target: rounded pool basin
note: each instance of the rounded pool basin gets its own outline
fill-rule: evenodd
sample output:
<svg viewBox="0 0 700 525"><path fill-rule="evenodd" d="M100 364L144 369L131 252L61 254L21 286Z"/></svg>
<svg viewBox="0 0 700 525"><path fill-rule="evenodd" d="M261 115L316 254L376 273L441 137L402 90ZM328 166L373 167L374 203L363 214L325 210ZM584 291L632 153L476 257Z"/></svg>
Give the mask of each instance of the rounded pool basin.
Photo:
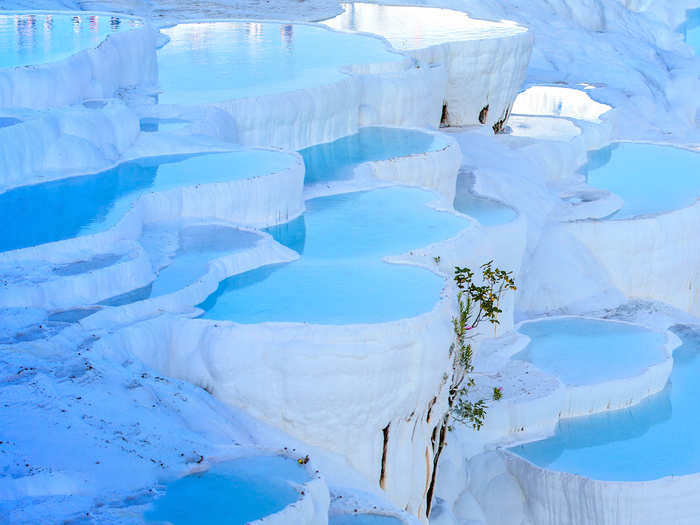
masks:
<svg viewBox="0 0 700 525"><path fill-rule="evenodd" d="M212 260L253 247L259 241L260 236L254 233L224 226L208 225L197 225L184 228L179 232L179 246L168 262L167 266L160 269L155 280L146 286L103 300L99 304L103 306L121 306L143 300L158 297L179 291L191 285L206 274ZM152 232L151 236L157 236L159 232ZM143 233L148 234L148 229Z"/></svg>
<svg viewBox="0 0 700 525"><path fill-rule="evenodd" d="M173 525L242 525L280 511L288 505L298 500L300 496L294 485L300 486L310 480L305 468L293 460L277 456L258 456L239 459L215 465L205 472L186 476L167 485L163 496L155 500L151 509L144 514L148 522L167 522Z"/></svg>
<svg viewBox="0 0 700 525"><path fill-rule="evenodd" d="M615 144L589 154L589 161L583 169L589 185L609 191L624 199L624 206L610 217L612 219L627 219L641 216L665 213L692 205L700 196L700 152L669 146L644 143L628 143L624 142Z"/></svg>
<svg viewBox="0 0 700 525"><path fill-rule="evenodd" d="M630 324L572 317L530 322L524 324L517 330L532 339L527 347L513 356L512 359L527 361L544 371L556 376L565 384L573 386L596 384L621 378L639 375L650 366L662 362L666 359L665 343L666 339L664 334L653 332L642 327Z"/></svg>
<svg viewBox="0 0 700 525"><path fill-rule="evenodd" d="M300 150L306 169L305 181L306 185L351 178L355 167L364 162L379 161L436 151L447 147L447 142L438 135L412 129L377 127L364 127L357 133L329 143L324 143Z"/></svg>
<svg viewBox="0 0 700 525"><path fill-rule="evenodd" d="M268 266L229 278L221 283L218 290L198 306L204 310L203 318L248 323L272 321L329 324L377 323L412 317L430 311L439 300L444 283L441 277L426 269L405 265L390 264L382 261L383 256L404 253L453 236L467 225L466 221L452 214L435 211L425 205L435 197L432 193L414 188L393 187L364 192L359 192L307 200L307 214L292 223L268 230L277 241L300 253L301 259L287 264Z"/></svg>
<svg viewBox="0 0 700 525"><path fill-rule="evenodd" d="M338 33L319 26L264 22L228 21L179 24L162 30L171 40L158 53L160 89L159 102L167 104L203 104L310 88L335 82L346 76L341 70L346 65L401 62L405 58L394 52L381 40L370 36Z"/></svg>
<svg viewBox="0 0 700 525"><path fill-rule="evenodd" d="M178 187L229 181L265 175L291 167L295 161L292 156L275 152L259 150L189 156L173 156L146 158L124 163L112 169L95 174L68 178L34 185L18 187L0 194L0 223L18 225L0 232L0 252L24 248L104 231L116 225L142 193L164 191Z"/></svg>
<svg viewBox="0 0 700 525"><path fill-rule="evenodd" d="M700 332L685 329L676 332L684 343L674 351L674 367L667 387L661 392L632 407L585 417L560 420L553 437L515 447L510 450L541 467L558 471L569 472L590 478L607 481L645 481L700 472L700 420L697 416L697 400L700 396Z"/></svg>

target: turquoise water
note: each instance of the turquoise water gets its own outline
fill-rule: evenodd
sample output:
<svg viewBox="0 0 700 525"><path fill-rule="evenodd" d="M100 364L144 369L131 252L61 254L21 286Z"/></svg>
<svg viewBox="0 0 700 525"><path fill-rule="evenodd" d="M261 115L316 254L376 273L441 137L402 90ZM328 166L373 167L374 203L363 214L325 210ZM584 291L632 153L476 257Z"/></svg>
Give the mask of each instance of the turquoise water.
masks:
<svg viewBox="0 0 700 525"><path fill-rule="evenodd" d="M505 224L514 220L517 216L517 212L512 208L498 201L477 196L472 192L473 182L473 175L461 173L458 177L455 198L453 204L454 209L477 220L482 226L492 226Z"/></svg>
<svg viewBox="0 0 700 525"><path fill-rule="evenodd" d="M7 251L104 231L115 225L126 213L139 196L147 191L156 192L189 185L220 182L253 177L288 168L294 161L291 156L268 151L244 151L240 152L174 157L155 157L125 163L100 173L16 188L0 194L0 224L10 224L18 226L0 231L0 252Z"/></svg>
<svg viewBox="0 0 700 525"><path fill-rule="evenodd" d="M174 525L242 525L279 511L300 498L299 492L289 483L301 485L309 480L306 470L295 461L277 456L262 456L234 460L216 465L204 473L187 476L167 485L165 494L154 502L151 509L145 513L145 519L154 521L168 522Z"/></svg>
<svg viewBox="0 0 700 525"><path fill-rule="evenodd" d="M700 153L674 147L640 143L617 143L589 154L589 163L583 169L591 186L607 190L620 196L624 201L624 206L610 218L623 219L652 214L664 213L691 205L700 197Z"/></svg>
<svg viewBox="0 0 700 525"><path fill-rule="evenodd" d="M695 55L700 55L700 9L695 9L688 12L688 18L683 27L686 41L695 51Z"/></svg>
<svg viewBox="0 0 700 525"><path fill-rule="evenodd" d="M323 324L378 323L414 317L430 310L439 300L443 282L441 278L424 269L401 265L390 265L379 260L342 260L331 263L312 259L304 259L287 265L269 266L229 278L221 283L218 290L199 306L206 311L204 318L249 323L271 322L275 321Z"/></svg>
<svg viewBox="0 0 700 525"><path fill-rule="evenodd" d="M143 132L171 131L182 128L191 122L188 121L174 118L170 119L162 118L142 118L140 121L140 130Z"/></svg>
<svg viewBox="0 0 700 525"><path fill-rule="evenodd" d="M402 56L389 51L385 43L373 37L332 32L324 28L305 25L245 22L211 22L182 24L162 30L172 40L158 52L160 86L163 92L158 98L161 103L197 104L270 94L322 85L344 78L339 68L348 65L402 61Z"/></svg>
<svg viewBox="0 0 700 525"><path fill-rule="evenodd" d="M167 266L159 270L157 277L153 282L146 286L108 299L99 304L106 306L119 306L176 292L194 283L207 273L210 261L254 246L261 237L253 233L222 226L191 226L180 232L179 246Z"/></svg>
<svg viewBox="0 0 700 525"><path fill-rule="evenodd" d="M553 374L567 385L580 385L595 384L620 378L639 375L649 366L663 361L667 357L664 348L666 336L634 325L578 318L564 318L526 323L518 330L532 339L525 349L514 355L512 359L528 361L544 371Z"/></svg>
<svg viewBox="0 0 700 525"><path fill-rule="evenodd" d="M271 321L308 322L322 324L375 323L411 317L430 311L439 299L443 284L442 278L427 270L405 265L392 265L381 261L382 256L404 253L453 236L466 226L466 221L450 214L437 212L424 205L435 198L432 193L412 188L395 187L308 200L305 216L291 223L268 230L277 240L301 254L302 258L289 264L269 266L229 278L221 283L218 290L199 306L205 311L203 318L250 323Z"/></svg>
<svg viewBox="0 0 700 525"><path fill-rule="evenodd" d="M391 187L370 191L350 193L312 199L306 202L307 210L303 218L298 220L303 223L303 249L294 248L294 242L298 248L301 227L299 223L269 230L279 242L299 251L306 257L321 258L337 260L341 258L379 257L404 253L453 236L468 225L465 220L455 215L436 211L425 205L435 199L435 195L429 191L406 187Z"/></svg>
<svg viewBox="0 0 700 525"><path fill-rule="evenodd" d="M30 14L2 14L0 18L0 68L48 63L63 59L85 49L97 47L109 34L122 29L131 29L139 26L141 22L131 19L124 19L117 17L88 15Z"/></svg>
<svg viewBox="0 0 700 525"><path fill-rule="evenodd" d="M700 332L686 328L675 330L684 343L674 351L674 366L668 386L660 393L631 408L585 417L562 420L557 427L555 435L548 439L512 448L511 450L539 466L558 471L570 472L591 478L609 481L642 481L700 472L700 419L698 415L697 401L700 397Z"/></svg>
<svg viewBox="0 0 700 525"><path fill-rule="evenodd" d="M9 117L0 117L0 128L8 127L12 126L21 122L21 120L15 118Z"/></svg>
<svg viewBox="0 0 700 525"><path fill-rule="evenodd" d="M351 178L355 167L364 162L385 160L438 150L447 147L447 142L437 136L416 130L395 128L368 127L360 129L358 133L331 142L313 146L299 151L304 159L306 170L305 184L310 185L322 182Z"/></svg>
<svg viewBox="0 0 700 525"><path fill-rule="evenodd" d="M346 515L340 515L334 516L329 519L329 525L402 525L402 521L397 518L388 516L384 516L373 514L348 514Z"/></svg>

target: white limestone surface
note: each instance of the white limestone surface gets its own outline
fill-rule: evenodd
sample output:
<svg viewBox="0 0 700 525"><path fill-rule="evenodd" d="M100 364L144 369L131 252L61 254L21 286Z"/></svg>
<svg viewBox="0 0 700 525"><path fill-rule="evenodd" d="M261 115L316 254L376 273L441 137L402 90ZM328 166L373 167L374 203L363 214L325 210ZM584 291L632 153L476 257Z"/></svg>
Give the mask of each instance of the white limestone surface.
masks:
<svg viewBox="0 0 700 525"><path fill-rule="evenodd" d="M155 278L148 255L137 241L119 241L110 246L90 250L86 248L77 252L73 251L61 253L60 250L33 258L19 260L8 257L0 262L0 271L2 275L0 302L1 308L34 307L52 309L64 309L87 304L92 304L114 295L145 286ZM98 264L96 268L90 268L91 261L113 257L115 261L110 261L104 266ZM59 270L72 267L76 268L75 272ZM85 271L80 271L80 264L86 265Z"/></svg>
<svg viewBox="0 0 700 525"><path fill-rule="evenodd" d="M277 243L268 234L261 234L261 239L252 247L226 255L213 258L207 265L207 271L193 282L180 290L167 294L116 307L105 308L85 319L81 320L79 324L86 330L111 329L136 322L168 312L180 312L191 313L194 306L205 300L211 293L215 292L220 282L231 276L243 273L266 265L290 262L298 259L299 254ZM137 287L132 283L127 292Z"/></svg>
<svg viewBox="0 0 700 525"><path fill-rule="evenodd" d="M700 504L697 495L700 485L700 475L673 476L651 481L633 482L612 482L595 480L569 473L553 471L541 468L510 452L501 451L509 472L517 481L527 501L527 509L534 524L541 525L559 525L563 523L571 525L653 525L663 523L682 525L695 524L700 513Z"/></svg>
<svg viewBox="0 0 700 525"><path fill-rule="evenodd" d="M279 323L244 325L225 321L193 320L165 316L124 328L99 343L110 348L127 349L140 359L164 373L207 388L218 398L228 404L239 407L307 442L341 454L368 479L379 482L383 454L386 458L383 486L392 500L416 514L424 513L424 498L432 467L430 436L444 409L443 375L449 364L448 351L452 335L449 314L451 300L446 297L430 312L415 318L388 323L344 326ZM383 443L383 430L388 426L388 443Z"/></svg>
<svg viewBox="0 0 700 525"><path fill-rule="evenodd" d="M393 502L419 517L425 517L425 495L432 471L432 434L446 409L445 372L450 366L448 351L452 337L450 320L453 300L448 293L431 312L414 318L389 323L339 326L286 323L238 324L232 322L162 316L122 328L97 344L107 352L114 348L127 350L162 373L181 378L206 388L227 404L241 408L307 442L340 454L370 481L379 482ZM483 260L483 252L494 253L489 238L497 230L504 232L502 246L496 251L503 261L516 270L521 256L512 252L514 246L522 246L524 222L517 221L490 228L468 228L455 238L403 256L387 258L390 262L428 265L449 271L456 263L468 265ZM512 325L512 298L503 302L503 330ZM441 261L437 266L431 258L439 253ZM93 327L90 317L81 323Z"/></svg>
<svg viewBox="0 0 700 525"><path fill-rule="evenodd" d="M397 71L396 64L378 65L371 68L349 68L347 78L323 85L281 93L234 99L210 105L226 111L235 119L236 141L247 146L273 146L296 150L356 133L360 126L435 127L439 124L442 104L442 87L447 80L443 66L414 68L408 58L399 62L403 67Z"/></svg>
<svg viewBox="0 0 700 525"><path fill-rule="evenodd" d="M473 19L463 12L429 7L393 6L357 2L342 4L344 13L322 23L336 29L379 34L387 39L395 49L405 52L424 64L445 66L449 80L444 97L443 123L451 126L486 124L490 126L507 119L514 100L523 83L532 48L532 36L525 27L509 21L490 21Z"/></svg>
<svg viewBox="0 0 700 525"><path fill-rule="evenodd" d="M554 117L565 117L599 123L601 115L611 110L611 106L597 102L590 97L585 88L575 89L566 87L541 85L530 87L518 95L512 107L512 114L547 116Z"/></svg>
<svg viewBox="0 0 700 525"><path fill-rule="evenodd" d="M446 143L444 147L423 153L381 161L368 162L357 169L361 169L366 166L376 178L399 184L421 187L438 192L445 201L451 204L454 200L455 195L457 178L462 160L462 153L456 141L450 136L425 130L421 132L433 134Z"/></svg>
<svg viewBox="0 0 700 525"><path fill-rule="evenodd" d="M121 159L139 136L139 121L134 112L116 100L108 100L100 109L90 109L80 105L42 111L14 111L21 121L13 126L0 128L0 191L18 186L95 171L113 164Z"/></svg>
<svg viewBox="0 0 700 525"><path fill-rule="evenodd" d="M608 273L615 286L630 297L659 300L696 315L700 314L700 252L697 248L700 238L700 202L688 207L662 214L621 220L587 220L563 223L562 227L586 247Z"/></svg>

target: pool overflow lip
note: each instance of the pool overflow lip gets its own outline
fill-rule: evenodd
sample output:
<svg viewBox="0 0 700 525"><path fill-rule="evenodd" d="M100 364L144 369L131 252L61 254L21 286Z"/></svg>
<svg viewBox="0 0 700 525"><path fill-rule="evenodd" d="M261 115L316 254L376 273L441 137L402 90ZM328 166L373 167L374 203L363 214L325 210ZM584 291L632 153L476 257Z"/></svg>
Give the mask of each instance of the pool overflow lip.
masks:
<svg viewBox="0 0 700 525"><path fill-rule="evenodd" d="M40 181L27 185L14 187L0 194L0 198L5 194L11 194L11 192L40 190L52 186L70 188L70 182L74 181L79 183L90 184L94 177L105 176L120 169L132 167L151 168L171 165L176 169L180 164L204 159L231 156L276 156L289 159L285 166L281 164L268 172L255 174L249 177L241 177L234 175L228 178L217 178L205 182L194 180L188 183L166 184L163 188L154 190L152 186L156 175L145 188L136 188L136 192L128 191L116 195L114 199L107 204L108 208L98 210L97 216L101 217L118 203L120 198L131 197L131 200L118 218L113 219L113 224L102 230L89 228L87 233L80 233L90 226L90 221L83 224L75 235L7 249L0 251L0 261L28 252L75 242L81 238L105 235L122 228L123 223L130 221L130 217L136 212L143 199L175 191L192 190L207 187L213 188L219 185L283 174L291 168L299 167L301 161L296 154L273 149L257 148L248 149L191 151L184 153L174 153L128 159L119 162L112 167L85 174L72 174L66 177L45 181ZM243 226L243 221L233 223Z"/></svg>
<svg viewBox="0 0 700 525"><path fill-rule="evenodd" d="M314 500L310 505L323 507L322 500L329 498L328 489L322 476L311 460L310 455L292 448L284 447L284 449L270 449L264 448L250 449L232 456L225 455L192 457L191 466L186 470L181 472L176 477L160 481L161 494L152 499L145 514L153 514L155 505L163 498L167 497L169 484L183 481L193 476L202 475L206 476L209 472L218 468L224 468L238 461L272 460L276 458L280 458L290 463L289 468L297 468L305 473L305 480L299 479L295 480L280 476L279 480L283 481L297 493L298 498L287 503L274 512L253 518L246 524L251 525L261 524L278 516L287 522L296 519L302 519L302 516L294 516L296 508L306 500ZM158 524L166 516L156 516ZM225 478L225 472L216 475ZM147 524L152 521L147 517Z"/></svg>
<svg viewBox="0 0 700 525"><path fill-rule="evenodd" d="M514 326L513 331L519 334L522 339L519 343L506 345L507 350L504 357L507 359L511 359L526 348L530 342L530 338L519 331L523 326L540 322L573 319L624 325L641 329L646 331L659 333L656 329L648 327L643 324L617 319L570 315L545 317L523 321ZM544 432L526 433L523 437L519 437L515 434L510 434L500 441L495 448L505 454L514 456L521 460L531 464L542 471L547 469L533 463L528 459L517 454L513 449L521 445L525 445L549 439L554 435L555 425L550 425L551 429ZM625 404L618 407L603 406L599 409L572 415L564 415L560 413L552 416L555 424L563 420L584 418L588 416L619 411L638 404L656 395L669 383L665 380L658 391L645 391L638 400L630 405ZM683 341L670 329L662 331L666 338L663 348L666 355L665 362L673 365L673 353L683 345ZM586 388L593 388L616 382L614 379L591 385ZM551 396L552 391L543 398L536 398L535 403L540 399L545 400ZM669 370L666 378L670 379L671 370ZM561 387L568 388L564 383L560 381ZM622 481L613 483L628 483ZM532 366L537 367L533 362ZM533 422L537 426L537 422Z"/></svg>
<svg viewBox="0 0 700 525"><path fill-rule="evenodd" d="M544 327L548 324L555 324L569 321L575 324L582 324L587 323L601 327L612 328L616 326L630 330L634 329L637 335L664 335L664 342L657 347L665 357L660 361L652 360L642 364L640 372L631 374L629 377L637 375L645 370L662 362L667 359L672 359L673 350L681 344L668 329L664 334L635 323L601 318L567 315L541 318L523 321L513 329L528 339L528 345L511 355L511 359L525 361L542 370L546 373L557 377L566 387L578 387L588 385L602 384L629 376L612 376L606 379L589 382L567 383L553 371L546 371L547 366L536 358L528 359L527 351L532 346L537 346L539 339L546 339L555 335L574 335L569 331L562 331L560 326L554 326L554 332L539 331L536 335L528 334L524 329L537 330L538 327ZM583 339L591 335L599 335L591 332L581 333L581 325L575 335ZM562 346L562 351L566 352L568 348ZM655 359L650 354L647 359ZM658 343L655 341L648 341L648 343ZM591 331L595 328L591 326Z"/></svg>
<svg viewBox="0 0 700 525"><path fill-rule="evenodd" d="M699 339L697 330L683 325L676 325L670 328L674 334L683 335L682 344L673 351L692 350L682 357L680 364L674 362L674 374L678 374L678 384L669 382L664 392L667 397L665 406L658 398L661 394L649 397L650 404L631 407L639 412L630 414L625 421L608 421L607 426L618 430L618 425L632 422L638 425L641 419L643 431L633 430L628 437L623 430L619 436L615 432L609 441L602 440L591 445L594 449L618 442L637 441L647 438L656 426L666 424L675 417L677 407L683 413L677 420L685 417L685 413L693 409L688 406L674 407L672 396L676 390L684 395L693 394L692 388L689 393L684 392L688 383L692 383L692 375L682 368L688 366L697 368ZM668 466L669 460L656 460L652 470L653 474L642 475L640 470L634 470L635 474L631 476L620 473L618 478L613 478L610 471L596 474L594 470L579 467L579 472L572 472L576 467L562 465L556 466L551 462L545 466L533 459L531 455L519 453L516 449L520 446L541 443L545 446L549 440L557 438L557 434L534 440L528 440L509 446L502 451L512 461L525 463L530 468L542 473L554 473L558 476L570 475L584 483L588 480L601 486L636 487L646 486L663 492L669 483L671 488L676 487L680 490L693 485L700 477L700 471L678 472L673 470L674 466ZM663 457L664 448L659 449L659 444L654 437L647 439L648 443L640 449L634 449L635 457L644 452L644 448L651 450ZM629 460L630 451L614 447L602 453L609 455L622 455ZM568 441L561 441L565 451L581 449L581 444L576 442L572 445L566 446ZM572 423L585 424L589 417L578 417ZM617 415L626 416L625 412L616 410L609 413L611 419ZM659 416L655 411L661 406L667 414ZM575 435L568 431L569 436ZM677 446L681 443L671 443ZM594 413L593 418L599 416ZM605 437L595 434L599 438ZM583 451L589 448L584 446ZM690 354L692 359L687 359ZM663 468L658 470L663 463Z"/></svg>

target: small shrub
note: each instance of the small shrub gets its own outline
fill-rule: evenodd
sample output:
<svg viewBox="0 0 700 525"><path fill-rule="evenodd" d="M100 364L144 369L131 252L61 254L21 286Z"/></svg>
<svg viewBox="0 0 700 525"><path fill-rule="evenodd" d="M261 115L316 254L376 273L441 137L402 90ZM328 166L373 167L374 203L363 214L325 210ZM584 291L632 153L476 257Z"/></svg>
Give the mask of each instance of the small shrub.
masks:
<svg viewBox="0 0 700 525"><path fill-rule="evenodd" d="M496 401L500 400L502 397L502 391L503 391L502 387L494 387L493 390L493 400Z"/></svg>

